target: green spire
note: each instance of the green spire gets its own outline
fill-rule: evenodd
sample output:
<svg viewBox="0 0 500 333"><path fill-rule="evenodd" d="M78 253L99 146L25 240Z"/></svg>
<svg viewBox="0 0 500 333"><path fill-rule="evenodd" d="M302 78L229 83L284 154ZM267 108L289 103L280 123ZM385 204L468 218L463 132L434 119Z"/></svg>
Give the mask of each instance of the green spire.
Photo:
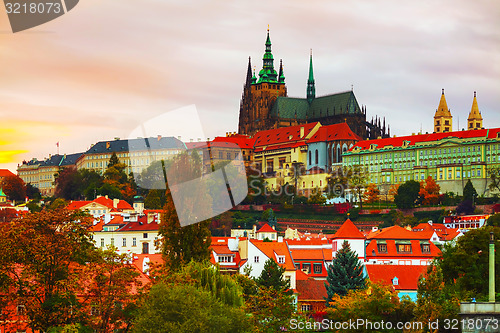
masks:
<svg viewBox="0 0 500 333"><path fill-rule="evenodd" d="M4 196L5 198L6 196L4 193L2 188L0 188L0 197Z"/></svg>
<svg viewBox="0 0 500 333"><path fill-rule="evenodd" d="M273 56L271 52L271 44L269 32L269 27L267 33L267 37L265 45L265 52L263 58L263 67L259 73L259 79L257 83L268 82L273 83L277 83L277 74L274 68L274 60Z"/></svg>
<svg viewBox="0 0 500 333"><path fill-rule="evenodd" d="M312 54L312 50L311 48L310 58L309 77L307 83L307 100L309 104L314 100L315 96L315 82L313 72Z"/></svg>
<svg viewBox="0 0 500 333"><path fill-rule="evenodd" d="M284 83L285 81L285 77L283 72L283 68L282 61L280 58L279 77L278 75L279 79L278 79L280 83Z"/></svg>

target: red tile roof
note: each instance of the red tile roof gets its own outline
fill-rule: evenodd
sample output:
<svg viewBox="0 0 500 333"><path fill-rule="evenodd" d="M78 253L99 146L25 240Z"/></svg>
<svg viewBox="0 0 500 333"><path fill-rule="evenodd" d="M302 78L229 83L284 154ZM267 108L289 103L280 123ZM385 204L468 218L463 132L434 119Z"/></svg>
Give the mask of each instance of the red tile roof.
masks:
<svg viewBox="0 0 500 333"><path fill-rule="evenodd" d="M159 226L157 222L155 221L150 223L144 222L129 222L125 225L118 230L120 231L126 232L135 231L157 231L159 230Z"/></svg>
<svg viewBox="0 0 500 333"><path fill-rule="evenodd" d="M291 257L287 244L283 242L266 242L258 240L252 239L249 241L267 256L267 257L276 261L276 256L281 255L285 256L285 264L279 264L280 266L284 266L286 270L292 270L292 271L296 270Z"/></svg>
<svg viewBox="0 0 500 333"><path fill-rule="evenodd" d="M407 239L411 240L414 239L418 240L422 240L429 239L424 235L420 235L419 233L413 232L399 226L392 226L369 234L366 239Z"/></svg>
<svg viewBox="0 0 500 333"><path fill-rule="evenodd" d="M5 169L0 169L0 178L11 176L15 176L15 174L10 171L11 170Z"/></svg>
<svg viewBox="0 0 500 333"><path fill-rule="evenodd" d="M236 144L239 148L244 149L253 149L254 144L255 142L255 138L251 138L250 136L238 134L233 134L233 135L225 137L215 137L212 143L221 142L227 142Z"/></svg>
<svg viewBox="0 0 500 333"><path fill-rule="evenodd" d="M353 132L350 128L347 123L343 123L335 124L320 127L319 129L311 138L307 143L322 142L326 141L343 140L352 140L359 141L363 140L362 138Z"/></svg>
<svg viewBox="0 0 500 333"><path fill-rule="evenodd" d="M424 239L424 241L428 242L430 246L430 252L423 253L421 247L420 240L416 240L414 239L409 241L411 245L411 253L401 253L397 251L396 244L397 240L391 239L386 239L386 244L387 252L380 252L377 246L377 242L374 238L366 247L366 255L367 259L387 258L400 259L417 259L426 260L438 257L441 253L438 247L427 239Z"/></svg>
<svg viewBox="0 0 500 333"><path fill-rule="evenodd" d="M365 237L354 224L350 219L347 219L342 225L332 238L333 239L364 239Z"/></svg>
<svg viewBox="0 0 500 333"><path fill-rule="evenodd" d="M381 139L360 141L351 148L350 151L357 147L363 150L369 149L372 144L376 145L376 149L380 149L389 146L398 147L402 146L405 141L412 145L416 143L429 142L433 142L447 138L453 138L466 139L479 138L495 139L500 131L500 128L495 128L491 129L485 129L475 130L459 131L440 133L423 134Z"/></svg>
<svg viewBox="0 0 500 333"><path fill-rule="evenodd" d="M296 289L298 293L298 301L325 301L327 294L325 284L326 281L322 280L316 280L311 278L306 280L296 280Z"/></svg>
<svg viewBox="0 0 500 333"><path fill-rule="evenodd" d="M80 209L82 207L92 202L90 201L72 201L68 204L67 209L72 210Z"/></svg>
<svg viewBox="0 0 500 333"><path fill-rule="evenodd" d="M323 250L321 249L298 249L294 248L296 249L290 249L290 251L294 260L318 260L323 261L324 259Z"/></svg>
<svg viewBox="0 0 500 333"><path fill-rule="evenodd" d="M365 265L370 280L373 282L381 282L386 285L393 285L393 278L398 277L398 285L392 286L397 290L417 290L418 281L419 277L426 274L427 268L429 266L419 265Z"/></svg>
<svg viewBox="0 0 500 333"><path fill-rule="evenodd" d="M306 141L312 133L311 133L319 122L305 124L293 126L267 130L258 132L254 135L256 152L259 147L267 146L266 150L276 149L280 149L284 148L283 145L288 145L287 147L291 147L289 145L298 143L302 141L304 145ZM300 138L300 132L301 128L304 128L304 136Z"/></svg>
<svg viewBox="0 0 500 333"><path fill-rule="evenodd" d="M258 233L276 233L277 231L270 226L267 223L263 225L257 232Z"/></svg>

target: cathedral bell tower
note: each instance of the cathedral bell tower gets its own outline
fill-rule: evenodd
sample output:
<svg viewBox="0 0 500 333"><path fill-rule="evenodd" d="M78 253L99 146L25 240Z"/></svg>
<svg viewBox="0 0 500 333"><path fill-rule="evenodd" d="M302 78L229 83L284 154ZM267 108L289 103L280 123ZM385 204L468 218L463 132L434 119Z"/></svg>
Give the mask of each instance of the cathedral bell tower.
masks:
<svg viewBox="0 0 500 333"><path fill-rule="evenodd" d="M476 92L474 91L473 103L472 104L471 110L468 117L468 130L479 129L483 128L483 119L478 107L476 96Z"/></svg>
<svg viewBox="0 0 500 333"><path fill-rule="evenodd" d="M434 117L434 133L451 132L452 130L452 116L450 110L448 109L444 93L444 89L442 89L442 93L438 108L436 110Z"/></svg>
<svg viewBox="0 0 500 333"><path fill-rule="evenodd" d="M277 127L277 120L270 118L270 111L277 97L282 96L287 96L287 92L285 84L285 79L282 62L280 61L279 75L274 68L274 58L271 49L271 42L268 27L265 45L265 52L263 56L263 66L259 73L257 78L254 72L252 77L251 62L249 57L247 76L240 106L240 112L238 132L240 134L252 135L261 130Z"/></svg>

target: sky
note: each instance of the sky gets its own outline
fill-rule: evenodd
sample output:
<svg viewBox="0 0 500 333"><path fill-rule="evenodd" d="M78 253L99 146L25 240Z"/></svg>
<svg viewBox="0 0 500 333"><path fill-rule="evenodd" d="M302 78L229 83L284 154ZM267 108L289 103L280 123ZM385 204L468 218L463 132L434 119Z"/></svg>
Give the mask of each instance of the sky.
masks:
<svg viewBox="0 0 500 333"><path fill-rule="evenodd" d="M401 1L397 0L226 1L121 0L117 1L82 0L73 10L55 20L23 32L12 34L6 13L0 9L0 167L15 171L18 164L33 158L42 159L56 153L67 154L83 152L95 142L128 137L141 124L172 111L197 110L204 133L192 132L194 120L191 112L186 112L186 119L175 118L175 126L170 126L161 134L157 128L150 135L179 136L185 141L210 138L237 130L239 106L249 58L257 72L261 69L268 24L276 70L282 58L288 93L290 97L305 97L310 53L312 48L317 97L353 89L359 104L367 107L367 120L374 116L385 117L393 135L402 135L433 130L433 118L443 88L453 118L453 130L465 127L475 90L486 128L500 127L500 1L472 0Z"/></svg>

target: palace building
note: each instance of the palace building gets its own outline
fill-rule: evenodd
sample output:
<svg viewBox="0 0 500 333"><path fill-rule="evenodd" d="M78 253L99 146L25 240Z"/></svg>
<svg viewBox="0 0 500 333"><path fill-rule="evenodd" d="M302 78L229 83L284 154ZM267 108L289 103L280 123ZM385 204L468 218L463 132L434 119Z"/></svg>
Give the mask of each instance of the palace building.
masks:
<svg viewBox="0 0 500 333"><path fill-rule="evenodd" d="M479 111L475 92L471 110L469 117L468 130L452 131L451 121L452 117L450 111L447 107L443 89L438 109L434 118L434 133L361 141L357 142L348 152L344 153L342 161L344 166L361 166L367 168L369 173L369 182L376 184L380 188L383 195L387 193L391 185L404 183L409 180L422 181L431 176L440 186L442 193L450 191L461 195L466 182L470 179L479 194L490 195L488 169L500 166L500 128L482 129L482 117Z"/></svg>
<svg viewBox="0 0 500 333"><path fill-rule="evenodd" d="M240 108L238 134L253 135L259 131L319 122L323 125L337 124L345 122L354 133L363 138L390 137L388 125L386 129L385 118L382 126L380 117L370 122L366 122L366 107L360 107L352 90L323 96L316 97L314 76L313 72L312 51L309 60L309 73L306 90L306 98L296 98L288 97L282 63L280 59L279 73L274 68L274 59L271 49L271 43L268 28L262 69L258 72L258 79L251 68L251 61L249 57L246 80L244 86Z"/></svg>

